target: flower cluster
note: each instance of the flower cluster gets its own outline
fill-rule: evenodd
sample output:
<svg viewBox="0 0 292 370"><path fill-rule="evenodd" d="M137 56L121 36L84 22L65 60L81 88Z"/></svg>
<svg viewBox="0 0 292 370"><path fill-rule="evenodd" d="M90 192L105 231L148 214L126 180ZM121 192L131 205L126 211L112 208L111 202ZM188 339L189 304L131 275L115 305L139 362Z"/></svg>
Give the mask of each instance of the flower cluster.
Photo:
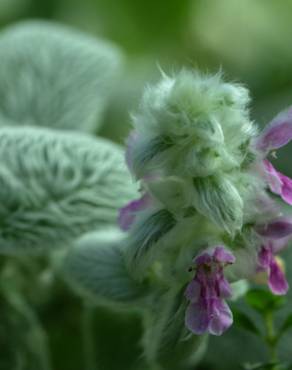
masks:
<svg viewBox="0 0 292 370"><path fill-rule="evenodd" d="M186 326L195 334L209 333L220 336L232 323L232 314L225 300L231 296L231 288L226 278L234 280L249 277L263 270L267 273L268 284L273 294L286 294L288 286L282 267L275 256L288 242L292 231L292 219L283 215L275 196L279 196L288 204L292 205L292 180L277 171L267 159L268 155L292 140L292 108L280 114L259 134L256 125L250 120L248 107L249 101L248 91L243 86L224 82L220 74L212 76L184 70L173 77L163 76L161 82L146 89L139 109L133 117L133 130L127 142L126 161L133 176L140 182L141 198L131 202L120 211L119 222L122 229L129 231L129 251L127 255L129 270L141 276L153 271L153 265L159 265L165 276L174 276L182 286L187 286L184 297L190 302L186 314Z"/></svg>

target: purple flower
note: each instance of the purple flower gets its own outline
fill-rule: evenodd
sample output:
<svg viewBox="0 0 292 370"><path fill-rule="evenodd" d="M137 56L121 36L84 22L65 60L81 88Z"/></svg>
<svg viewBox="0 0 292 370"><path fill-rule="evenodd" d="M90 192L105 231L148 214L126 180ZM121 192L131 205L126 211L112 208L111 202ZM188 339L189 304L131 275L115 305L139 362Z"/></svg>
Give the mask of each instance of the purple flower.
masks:
<svg viewBox="0 0 292 370"><path fill-rule="evenodd" d="M286 294L289 286L286 280L284 272L275 255L287 246L292 234L292 219L288 217L281 217L271 221L265 225L258 225L256 228L257 233L262 237L262 245L258 254L258 263L257 272L265 271L268 275L268 284L270 289L274 294L279 295Z"/></svg>
<svg viewBox="0 0 292 370"><path fill-rule="evenodd" d="M127 205L123 207L119 210L118 223L121 229L125 231L128 231L134 222L136 217L136 214L141 211L146 209L151 203L151 198L149 194L145 193L142 197L136 200L130 201Z"/></svg>
<svg viewBox="0 0 292 370"><path fill-rule="evenodd" d="M226 265L234 263L235 259L233 255L222 246L218 246L210 250L205 251L194 259L194 263L196 268L196 273L193 279L188 285L185 292L186 297L190 302L186 312L185 322L190 331L199 335L208 332L214 335L220 335L229 328L233 321L232 313L224 299L231 296L231 288L224 276L223 270Z"/></svg>
<svg viewBox="0 0 292 370"><path fill-rule="evenodd" d="M267 126L256 140L255 145L256 149L265 156L269 154L270 151L280 148L288 143L292 138L292 106L290 108L278 114ZM271 191L281 196L284 201L292 206L292 180L288 177L278 172L268 160L264 160L264 175Z"/></svg>
<svg viewBox="0 0 292 370"><path fill-rule="evenodd" d="M255 229L258 234L265 238L276 240L288 237L292 234L292 218L290 217L279 217L267 223L262 225L257 225Z"/></svg>
<svg viewBox="0 0 292 370"><path fill-rule="evenodd" d="M258 257L258 271L266 271L268 274L268 285L271 291L276 295L283 295L287 293L289 286L287 281L283 270L280 264L277 260L274 254L276 251L277 247L274 247L274 243L270 241L265 245L262 246L259 252Z"/></svg>
<svg viewBox="0 0 292 370"><path fill-rule="evenodd" d="M264 160L265 176L270 189L273 193L280 195L283 200L290 205L292 205L292 179L278 172L268 160Z"/></svg>
<svg viewBox="0 0 292 370"><path fill-rule="evenodd" d="M266 154L271 151L279 148L287 144L292 138L292 107L290 107L284 111L279 113L266 127L261 134L259 138L258 137L256 143L256 148L261 152Z"/></svg>

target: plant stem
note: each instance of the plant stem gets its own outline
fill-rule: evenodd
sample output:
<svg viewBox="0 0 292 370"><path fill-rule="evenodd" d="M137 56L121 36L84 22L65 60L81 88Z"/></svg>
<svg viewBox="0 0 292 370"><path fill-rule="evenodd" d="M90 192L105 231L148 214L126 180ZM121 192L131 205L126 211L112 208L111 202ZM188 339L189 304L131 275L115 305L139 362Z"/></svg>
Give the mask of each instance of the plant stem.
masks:
<svg viewBox="0 0 292 370"><path fill-rule="evenodd" d="M277 347L278 339L275 333L273 314L272 312L267 312L264 317L264 320L266 328L266 333L265 342L269 350L270 361L274 363L276 363L275 364L272 370L278 370L278 364L277 366L278 360Z"/></svg>
<svg viewBox="0 0 292 370"><path fill-rule="evenodd" d="M82 316L81 320L82 328L83 354L84 352L84 370L97 370L94 334L94 307L90 304L88 302L84 302L82 310Z"/></svg>

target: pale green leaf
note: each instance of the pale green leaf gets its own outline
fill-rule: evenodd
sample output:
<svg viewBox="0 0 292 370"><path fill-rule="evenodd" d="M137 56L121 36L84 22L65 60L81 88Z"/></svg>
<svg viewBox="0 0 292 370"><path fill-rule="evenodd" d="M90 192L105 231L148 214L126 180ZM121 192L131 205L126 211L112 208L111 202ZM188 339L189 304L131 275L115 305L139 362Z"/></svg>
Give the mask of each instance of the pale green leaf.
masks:
<svg viewBox="0 0 292 370"><path fill-rule="evenodd" d="M17 24L6 29L0 34L0 118L10 121L10 125L34 125L65 129L75 129L92 132L101 124L104 108L121 62L121 52L114 46L105 42L58 24L40 21L31 21Z"/></svg>

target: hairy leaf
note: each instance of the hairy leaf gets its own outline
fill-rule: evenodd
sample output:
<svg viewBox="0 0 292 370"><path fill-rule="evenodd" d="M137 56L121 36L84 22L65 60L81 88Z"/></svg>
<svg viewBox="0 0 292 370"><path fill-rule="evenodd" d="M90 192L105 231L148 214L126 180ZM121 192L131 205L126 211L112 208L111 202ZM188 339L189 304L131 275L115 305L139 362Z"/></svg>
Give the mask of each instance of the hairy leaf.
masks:
<svg viewBox="0 0 292 370"><path fill-rule="evenodd" d="M139 284L131 278L127 272L121 248L123 237L122 233L114 229L93 233L86 235L79 240L74 248L70 250L64 264L63 269L72 288L77 290L80 294L91 297L94 301L113 303L133 303L147 293L147 289L145 284Z"/></svg>
<svg viewBox="0 0 292 370"><path fill-rule="evenodd" d="M66 129L76 129L86 131L95 131L101 120L107 97L118 69L121 59L121 55L118 49L112 45L57 24L46 22L24 22L8 28L0 34L0 118L10 121L10 125L35 125Z"/></svg>
<svg viewBox="0 0 292 370"><path fill-rule="evenodd" d="M107 225L116 223L118 209L128 201L136 196L136 190L124 164L123 151L119 146L102 139L96 139L86 135L56 132L48 129L34 128L6 128L0 129L0 210L0 252L8 252L23 251L27 248L40 249L44 250L67 243L85 232L99 229Z"/></svg>

